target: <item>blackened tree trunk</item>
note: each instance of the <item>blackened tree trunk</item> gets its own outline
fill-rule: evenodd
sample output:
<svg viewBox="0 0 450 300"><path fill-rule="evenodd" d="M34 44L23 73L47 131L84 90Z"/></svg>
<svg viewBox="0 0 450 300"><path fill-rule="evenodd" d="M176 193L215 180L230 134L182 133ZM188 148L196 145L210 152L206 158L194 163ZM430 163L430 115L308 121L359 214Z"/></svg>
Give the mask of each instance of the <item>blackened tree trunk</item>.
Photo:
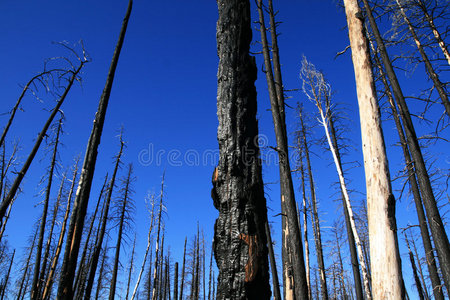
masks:
<svg viewBox="0 0 450 300"><path fill-rule="evenodd" d="M178 299L178 262L175 262L174 269L174 286L173 299L176 300Z"/></svg>
<svg viewBox="0 0 450 300"><path fill-rule="evenodd" d="M70 221L69 232L69 237L66 244L64 259L61 271L61 278L57 294L57 299L62 300L70 300L73 296L73 292L72 288L77 262L82 233L84 224L95 167L100 142L107 109L114 78L115 72L124 40L127 26L131 12L133 0L129 0L127 11L124 19L119 37L108 74L105 86L99 102L99 105L94 122L93 128L88 142L78 188L74 205L74 210L73 217Z"/></svg>
<svg viewBox="0 0 450 300"><path fill-rule="evenodd" d="M380 113L377 101L368 45L364 30L362 13L356 0L344 0L354 69L360 117L363 150L366 179L367 203L371 260L372 282L372 294L374 299L401 299L405 298L405 292L401 270L401 261L398 247L397 230L395 215L395 199L392 193L386 150L381 126Z"/></svg>
<svg viewBox="0 0 450 300"><path fill-rule="evenodd" d="M97 239L92 256L87 284L85 292L85 299L89 300L94 282L94 280L101 251L104 238L106 231L106 227L108 220L109 210L111 202L113 190L114 189L117 173L121 162L121 158L123 153L124 143L122 139L122 133L119 138L120 140L120 149L117 155L113 172L106 197L104 210L101 223L101 227Z"/></svg>
<svg viewBox="0 0 450 300"><path fill-rule="evenodd" d="M262 0L258 0L257 3L259 15L259 21L265 66L266 77L269 93L273 120L276 138L279 161L280 183L282 216L286 219L282 221L283 239L283 284L290 294L292 293L290 285L286 282L290 280L288 270L292 270L294 288L294 295L287 295L285 297L291 297L295 295L295 300L306 299L308 293L303 253L301 234L296 211L296 205L290 166L289 157L284 108L284 98L277 42L277 37L272 2L269 0L269 8L271 29L273 62L273 72L266 31Z"/></svg>
<svg viewBox="0 0 450 300"><path fill-rule="evenodd" d="M182 300L183 298L183 293L185 277L185 269L186 253L187 237L185 238L184 247L183 256L182 269L181 274L180 291L180 295L179 300ZM176 300L178 299L173 299Z"/></svg>
<svg viewBox="0 0 450 300"><path fill-rule="evenodd" d="M14 248L12 256L10 260L10 264L6 275L4 280L0 299L3 300L4 300L5 294L6 291L8 286L8 282L9 280L12 267L14 260L15 254L15 250Z"/></svg>
<svg viewBox="0 0 450 300"><path fill-rule="evenodd" d="M405 240L407 245L409 257L411 265L413 272L415 283L419 297L420 300L424 300L424 293L422 287L421 282L418 275L417 268L416 268L414 256L411 250L408 239L406 235L406 233L404 233Z"/></svg>
<svg viewBox="0 0 450 300"><path fill-rule="evenodd" d="M75 280L74 287L75 299L81 299L85 289L85 283L87 275L86 273L89 271L89 263L87 266L85 262L88 251L92 246L91 239L92 232L94 228L94 225L98 211L104 191L107 186L107 182L108 176L106 174L96 205L89 227L85 242L84 248L81 256L78 269ZM104 210L102 207L102 211L99 217L99 222L98 226L100 228L103 211ZM96 240L93 244L95 245Z"/></svg>
<svg viewBox="0 0 450 300"><path fill-rule="evenodd" d="M409 110L395 72L385 46L374 17L370 6L367 0L363 0L364 5L377 45L388 78L393 92L394 98L397 102L399 109L399 113L402 120L408 146L410 152L413 160L413 163L422 197L430 228L432 234L441 268L442 274L447 290L450 290L450 246L448 238L436 201L431 184L427 168L422 153Z"/></svg>
<svg viewBox="0 0 450 300"><path fill-rule="evenodd" d="M130 202L131 185L132 175L132 165L130 164L128 169L128 173L126 179L124 183L125 184L124 189L124 194L122 200L120 212L119 226L116 246L115 249L114 265L113 269L111 282L110 287L109 300L114 300L115 298L116 285L117 281L119 262L120 252L124 227L125 216Z"/></svg>
<svg viewBox="0 0 450 300"><path fill-rule="evenodd" d="M219 165L214 171L212 196L214 205L219 211L219 216L215 223L214 254L219 269L217 293L217 299L270 299L269 271L267 252L267 241L265 233L265 222L267 222L267 210L263 187L261 165L259 157L259 148L256 142L258 134L256 93L255 84L257 70L254 59L249 54L249 48L252 38L249 0L218 0L219 18L217 25L217 40L219 57L217 111L219 121L218 136L220 154Z"/></svg>
<svg viewBox="0 0 450 300"><path fill-rule="evenodd" d="M42 251L44 240L45 230L47 222L47 218L48 210L50 199L51 189L53 181L53 177L55 168L58 150L59 141L62 125L63 118L61 117L59 121L58 126L56 130L56 135L53 146L53 151L50 166L48 173L48 182L46 188L44 201L44 205L41 218L40 228L38 241L36 251L36 255L34 268L34 272L31 290L31 299L34 300L39 298L39 292L41 284L39 280L41 265ZM46 264L46 261L43 262Z"/></svg>
<svg viewBox="0 0 450 300"><path fill-rule="evenodd" d="M127 284L127 289L125 299L128 299L128 297L130 289L131 279L134 263L135 248L136 242L136 233L135 236L133 244L133 247L131 255L130 262L128 268L129 268Z"/></svg>

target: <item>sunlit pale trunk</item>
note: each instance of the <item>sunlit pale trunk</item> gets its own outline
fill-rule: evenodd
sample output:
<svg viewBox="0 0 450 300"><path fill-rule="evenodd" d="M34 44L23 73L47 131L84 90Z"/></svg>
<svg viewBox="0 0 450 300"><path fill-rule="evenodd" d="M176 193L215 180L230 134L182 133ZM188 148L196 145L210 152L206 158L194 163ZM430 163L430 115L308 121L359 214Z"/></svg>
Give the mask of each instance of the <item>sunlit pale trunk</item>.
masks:
<svg viewBox="0 0 450 300"><path fill-rule="evenodd" d="M401 271L401 264L396 233L397 229L395 215L395 200L392 191L385 146L381 126L379 107L377 101L375 88L371 65L368 45L364 30L361 11L356 0L344 0L350 42L352 54L360 116L363 152L365 169L370 247L372 279L372 294L374 299L404 299L403 281Z"/></svg>

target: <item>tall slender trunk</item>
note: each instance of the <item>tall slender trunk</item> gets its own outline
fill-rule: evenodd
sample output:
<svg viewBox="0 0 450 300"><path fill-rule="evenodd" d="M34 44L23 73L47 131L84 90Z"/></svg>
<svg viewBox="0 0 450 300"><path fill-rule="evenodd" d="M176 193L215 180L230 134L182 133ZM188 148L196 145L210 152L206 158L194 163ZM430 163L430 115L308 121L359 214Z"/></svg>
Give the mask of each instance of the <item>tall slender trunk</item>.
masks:
<svg viewBox="0 0 450 300"><path fill-rule="evenodd" d="M362 141L366 179L367 200L372 276L372 294L374 299L404 299L405 293L401 270L401 261L398 248L398 242L396 233L397 229L395 215L395 200L392 191L385 146L381 126L380 114L377 100L370 59L368 42L365 35L361 11L356 0L344 0L351 47L360 115ZM392 262L387 265L387 261Z"/></svg>
<svg viewBox="0 0 450 300"><path fill-rule="evenodd" d="M407 25L410 32L413 38L421 56L425 65L428 75L433 82L434 86L438 92L441 99L443 105L448 116L450 117L450 102L447 94L444 88L445 88L444 84L440 80L438 75L435 71L418 37L414 28L406 14L405 10L401 4L399 0L396 0L397 5L404 20ZM449 62L450 65L450 59Z"/></svg>
<svg viewBox="0 0 450 300"><path fill-rule="evenodd" d="M105 180L102 186L96 205L93 216L92 216L85 243L84 247L79 264L78 270L75 281L74 287L75 299L82 299L83 294L85 285L85 281L87 274L86 274L89 270L89 264L86 265L85 263L88 250L92 245L90 242L92 232L94 228L94 224L96 219L96 217L104 191L107 185L107 174ZM99 227L101 222L103 211L102 207L102 211L99 217ZM84 287L80 289L80 285Z"/></svg>
<svg viewBox="0 0 450 300"><path fill-rule="evenodd" d="M25 285L25 283L28 273L29 267L31 263L32 254L33 254L36 242L38 235L38 227L36 227L33 237L32 243L30 247L29 248L29 253L26 262L25 267L22 271L22 275L19 286L17 296L17 300L21 299L22 295L26 293L24 292L26 291L22 292Z"/></svg>
<svg viewBox="0 0 450 300"><path fill-rule="evenodd" d="M158 219L157 233L155 249L155 260L154 264L153 277L152 282L153 280L152 295L152 300L156 300L157 298L157 291L158 287L157 280L157 276L159 267L159 251L160 251L159 247L161 228L163 203L164 189L164 184L165 172L164 170L162 177L159 206Z"/></svg>
<svg viewBox="0 0 450 300"><path fill-rule="evenodd" d="M66 173L64 173L62 178L57 197L53 210L52 220L51 221L51 226L48 235L45 248L44 255L42 260L43 262L40 273L39 278L39 288L37 293L41 298L43 288L46 282L47 265L51 265L51 261L48 262L50 254L50 250L52 243L53 237L53 233L56 222L62 195L64 185L66 181Z"/></svg>
<svg viewBox="0 0 450 300"><path fill-rule="evenodd" d="M421 0L416 0L415 2L417 3L419 8L421 9L432 32L434 37L438 43L438 44L446 59L448 64L450 65L450 53L447 46L440 33L436 27L433 19L429 13L424 2Z"/></svg>
<svg viewBox="0 0 450 300"><path fill-rule="evenodd" d="M280 183L282 215L287 220L282 222L283 237L283 241L288 241L287 245L283 245L283 284L287 290L286 293L290 294L293 292L288 289L290 285L285 283L290 281L288 269L292 269L294 286L293 288L296 300L306 299L308 292L303 254L301 234L296 211L295 197L292 180L288 151L288 142L287 138L284 108L284 100L283 87L282 83L276 32L272 2L269 0L269 6L272 42L272 47L273 63L273 72L266 32L262 0L258 0L257 3L259 15L259 21L265 66L266 77L269 93L273 120L277 144L277 150L279 158Z"/></svg>
<svg viewBox="0 0 450 300"><path fill-rule="evenodd" d="M120 148L116 158L115 164L105 201L105 205L103 214L102 218L100 231L98 236L96 242L92 256L91 261L85 292L85 299L89 300L94 282L95 277L100 254L102 247L103 242L106 231L106 227L108 220L109 210L111 202L113 190L115 185L117 173L121 162L121 158L123 153L124 143L122 139L122 133L119 138L120 142Z"/></svg>
<svg viewBox="0 0 450 300"><path fill-rule="evenodd" d="M444 299L441 287L441 282L438 273L433 249L428 229L427 222L422 202L421 196L412 161L404 131L393 96L391 92L387 78L378 56L378 55L372 42L370 41L371 50L372 50L375 63L379 71L392 112L392 113L396 126L405 161L405 166L408 173L408 179L414 200L420 228L422 240L426 256L427 265L433 289L434 296L436 300L442 300Z"/></svg>
<svg viewBox="0 0 450 300"><path fill-rule="evenodd" d="M431 299L430 298L427 288L427 283L426 283L423 271L421 264L421 258L419 257L415 242L411 234L411 238L410 242L412 246L414 255L417 261L417 269L420 276L421 281L425 298L427 299ZM438 286L437 288L442 294L442 286Z"/></svg>
<svg viewBox="0 0 450 300"><path fill-rule="evenodd" d="M100 267L98 277L96 290L95 297L96 300L99 298L100 292L103 287L103 277L105 270L105 266L107 258L108 246L109 239L108 241L108 238L102 252L103 252L101 259Z"/></svg>
<svg viewBox="0 0 450 300"><path fill-rule="evenodd" d="M343 205L345 220L350 228L350 232L353 244L353 248L357 248L358 252L359 262L361 265L364 281L364 286L367 298L371 300L371 294L367 269L365 263L359 235L356 228L356 224L345 181L336 133L332 116L331 105L331 90L326 82L322 73L316 70L315 66L309 62L304 57L302 64L303 88L307 96L316 106L319 112L320 118L320 122L324 129L329 149L332 154L333 159L338 175ZM358 271L356 274L359 280L359 267L357 266ZM307 160L309 163L309 156L307 152ZM358 260L355 257L357 265ZM360 294L362 298L362 289Z"/></svg>
<svg viewBox="0 0 450 300"><path fill-rule="evenodd" d="M4 281L2 290L0 298L2 300L4 300L5 293L7 289L8 283L9 280L12 267L15 255L15 250L14 248L13 253L10 262L10 264L7 272L5 277L5 281Z"/></svg>
<svg viewBox="0 0 450 300"><path fill-rule="evenodd" d="M213 272L212 269L213 251L212 248L211 250L210 261L209 268L209 272L208 289L208 300L211 300L211 290L212 272ZM176 300L178 299L174 297L174 300ZM276 298L275 300L277 300Z"/></svg>
<svg viewBox="0 0 450 300"><path fill-rule="evenodd" d="M47 134L48 129L52 123L54 118L58 112L71 88L74 82L77 78L79 73L83 67L86 61L80 61L80 65L78 67L75 71L71 71L72 74L68 82L67 86L49 116L41 131L37 137L34 145L29 155L26 160L21 169L18 173L13 183L6 196L0 204L0 222L2 222L8 207L13 200L20 186L21 182L25 176L44 138Z"/></svg>
<svg viewBox="0 0 450 300"><path fill-rule="evenodd" d="M305 261L306 277L308 292L308 299L312 299L311 283L310 274L309 244L308 239L308 208L306 202L306 188L305 179L304 160L304 156L303 141L302 137L305 132L303 128L303 121L301 121L301 129L298 134L297 139L297 146L299 153L299 168L301 179L302 202L303 212L303 225L304 237L305 257ZM298 110L299 118L302 118L303 111L303 107L300 105L298 105Z"/></svg>
<svg viewBox="0 0 450 300"><path fill-rule="evenodd" d="M217 25L217 38L219 61L218 75L217 112L219 123L218 131L219 153L219 163L213 174L213 187L212 192L213 204L220 214L215 224L214 247L214 255L219 269L217 293L217 299L270 299L269 268L267 254L267 238L265 234L265 224L267 220L267 211L262 178L261 162L259 157L258 132L258 124L256 118L257 107L255 82L257 71L254 58L249 55L249 49L252 38L250 10L249 0L218 0L219 18Z"/></svg>
<svg viewBox="0 0 450 300"><path fill-rule="evenodd" d="M154 202L154 198L152 198L151 201L151 206L150 221L149 228L148 232L147 245L143 260L139 274L131 297L130 300L133 300L136 296L142 276L143 272L144 272L145 266L147 259L148 254L151 247L151 235L153 230L154 218L154 206L155 208Z"/></svg>
<svg viewBox="0 0 450 300"><path fill-rule="evenodd" d="M122 241L123 230L125 217L125 213L126 213L129 201L131 187L130 186L131 182L132 170L132 165L130 164L128 168L128 172L127 177L125 182L124 193L121 208L118 235L117 239L113 270L112 274L112 278L110 286L109 300L114 300L115 298L116 287L118 272L120 252Z"/></svg>
<svg viewBox="0 0 450 300"><path fill-rule="evenodd" d="M320 276L321 293L322 299L328 299L328 295L324 261L323 254L322 239L321 237L320 222L318 214L317 203L316 195L311 163L310 158L309 147L306 135L305 125L302 117L300 117L301 126L302 130L302 135L303 147L305 155L307 166L306 164L309 180L310 186L310 190L312 206L312 221L317 257L318 265Z"/></svg>
<svg viewBox="0 0 450 300"><path fill-rule="evenodd" d="M44 201L44 205L41 218L40 228L38 241L36 249L36 255L34 268L34 272L31 289L31 299L34 300L39 298L39 292L41 284L39 280L40 271L41 265L42 251L44 240L45 231L47 220L47 216L49 204L55 166L57 162L56 161L59 142L60 134L61 133L63 117L61 117L59 121L54 142L52 156L50 164L50 168L48 174L48 182L46 188ZM45 260L43 264L46 264Z"/></svg>
<svg viewBox="0 0 450 300"><path fill-rule="evenodd" d="M79 249L86 212L96 163L97 156L105 118L114 78L116 68L119 58L125 35L128 22L131 12L133 0L129 0L127 11L124 19L119 37L108 74L105 86L101 96L92 131L88 142L78 188L74 205L74 214L70 221L68 242L67 243L61 273L61 278L57 295L57 300L70 300L73 296L72 286L76 268Z"/></svg>
<svg viewBox="0 0 450 300"><path fill-rule="evenodd" d="M176 300L178 299L178 262L175 262L174 269L174 286L173 299Z"/></svg>
<svg viewBox="0 0 450 300"><path fill-rule="evenodd" d="M350 250L352 270L355 287L356 298L359 300L363 299L362 285L361 280L359 266L357 249L355 239L349 214L349 210L342 190L342 186L340 186L341 192L341 196L347 233L349 249ZM338 143L336 132L334 118L329 108L328 111L329 113L327 117L329 121L329 126L332 144L335 150L336 155L338 164L342 170L341 156ZM367 281L366 290L366 295L368 289L369 283L367 274L364 276ZM363 257L359 259L364 263L364 259ZM353 224L356 232L356 226L357 225Z"/></svg>
<svg viewBox="0 0 450 300"><path fill-rule="evenodd" d="M129 269L128 275L127 288L125 299L128 299L129 292L130 288L132 272L133 271L134 257L135 253L136 237L136 233L133 244L132 253L130 260Z"/></svg>
<svg viewBox="0 0 450 300"><path fill-rule="evenodd" d="M281 296L279 284L278 274L277 270L275 257L271 235L270 228L268 223L267 221L265 227L266 233L268 246L269 258L271 273L272 277L273 299L276 300L281 300Z"/></svg>
<svg viewBox="0 0 450 300"><path fill-rule="evenodd" d="M445 285L450 291L450 246L447 234L441 218L433 192L427 169L424 161L419 143L403 93L392 65L382 38L367 0L363 0L364 5L377 45L381 57L388 77L391 85L394 97L399 107L399 111L405 131L409 150L411 154L419 185L429 224L437 252Z"/></svg>
<svg viewBox="0 0 450 300"><path fill-rule="evenodd" d="M422 287L421 282L418 275L417 270L415 263L414 256L411 250L408 239L406 235L406 233L404 233L405 240L407 245L409 256L410 261L413 272L415 283L419 297L420 300L424 300L424 293Z"/></svg>
<svg viewBox="0 0 450 300"><path fill-rule="evenodd" d="M185 277L185 267L186 253L187 237L185 238L184 247L183 256L182 269L181 276L180 289L180 293L179 300L183 300L183 293ZM176 300L178 299L173 299Z"/></svg>

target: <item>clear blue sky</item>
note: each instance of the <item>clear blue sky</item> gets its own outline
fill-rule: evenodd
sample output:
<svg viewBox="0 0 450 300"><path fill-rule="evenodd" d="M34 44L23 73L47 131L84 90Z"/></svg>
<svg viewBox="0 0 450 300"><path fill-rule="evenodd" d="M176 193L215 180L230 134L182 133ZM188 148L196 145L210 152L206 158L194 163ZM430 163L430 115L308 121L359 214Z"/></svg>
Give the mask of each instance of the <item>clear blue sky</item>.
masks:
<svg viewBox="0 0 450 300"><path fill-rule="evenodd" d="M136 0L134 5L112 92L96 169L92 200L96 199L100 182L107 171L111 171L114 156L118 149L116 134L122 124L125 129L124 139L128 142L124 162L133 163L137 180L134 187L137 211L136 224L140 247L145 248L147 224L144 201L147 190L158 192L162 173L166 169L165 196L168 213L166 220L167 239L175 259L179 261L185 236L191 237L196 233L197 220L204 229L208 240L212 240L214 219L218 216L210 198L210 177L215 164L210 160L204 164L201 159L217 150L216 77L218 58L216 52L215 29L217 17L216 1L203 0L189 1L148 1ZM7 112L13 105L27 80L41 70L43 59L64 54L63 50L51 42L65 40L73 44L81 39L92 59L83 72L83 84L74 86L62 108L66 116L61 157L64 168L69 167L75 154L83 155L126 7L128 1L19 1L3 0L0 4L0 15L2 67L0 73L1 112ZM279 40L285 87L289 89L301 88L298 75L303 54L320 69L324 71L335 92L335 101L343 103L348 109L351 131L348 135L354 148L345 160L362 162L357 105L350 51L334 60L336 53L343 50L348 44L344 12L332 1L317 1L284 0L275 2L281 33ZM40 212L38 181L50 156L44 158L42 149L32 166L22 186L24 191L14 205L7 232L11 246L17 248L23 247ZM325 234L340 211L336 202L335 187L331 186L336 178L330 154L315 146L313 164ZM51 108L51 102L39 103L29 95L21 105L25 111L18 114L7 144L18 138L21 146L20 161L24 160L47 115L43 108ZM274 145L273 128L264 74L260 71L257 83L259 107L260 133L266 136L268 145ZM388 122L384 124L392 176L403 166L399 150L391 147L396 141L393 122ZM416 222L415 212L409 199L404 198L397 209L399 228ZM279 212L279 190L277 184L270 184L266 190L271 220L278 221L271 217ZM427 84L419 66L417 75L401 78L410 94L419 93L415 89L418 84ZM351 187L364 194L363 167L351 171ZM275 162L269 162L263 169L265 182L278 182L278 169ZM295 107L297 101L302 101L310 112L315 110L300 92L293 92L288 103ZM287 109L288 131L293 132L296 126L295 110ZM448 169L449 154L445 153L437 160L440 166ZM274 239L279 242L279 224L274 223ZM405 274L409 274L409 263L404 255L403 260ZM406 275L407 289L411 290L412 278ZM312 134L321 135L323 130L317 126ZM262 57L257 55L258 68L262 67ZM355 193L355 199L358 203L364 196ZM7 116L1 115L0 124L5 124ZM259 40L259 33L254 30L254 41ZM161 164L157 163L156 153L161 156ZM258 51L259 45L254 42L253 51ZM191 161L199 155L200 163ZM402 184L398 182L393 185L398 189ZM256 10L253 6L252 12L256 17Z"/></svg>

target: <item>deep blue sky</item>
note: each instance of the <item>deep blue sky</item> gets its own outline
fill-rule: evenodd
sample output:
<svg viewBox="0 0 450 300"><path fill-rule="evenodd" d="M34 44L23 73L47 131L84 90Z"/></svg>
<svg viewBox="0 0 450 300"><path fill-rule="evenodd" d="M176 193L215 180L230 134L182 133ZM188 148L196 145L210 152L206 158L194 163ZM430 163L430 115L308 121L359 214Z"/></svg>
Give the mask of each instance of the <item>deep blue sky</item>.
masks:
<svg viewBox="0 0 450 300"><path fill-rule="evenodd" d="M212 162L190 164L184 157L205 157L205 153L217 151L216 78L218 59L216 52L215 29L217 17L216 1L201 0L191 1L146 1L136 0L134 5L116 75L99 153L92 198L96 199L100 182L106 172L111 170L114 156L118 149L117 131L123 124L127 146L124 163L133 162L137 179L134 187L137 210L136 224L140 248L145 246L147 225L144 198L148 190L158 192L162 173L166 169L165 196L168 213L166 220L167 239L175 258L179 261L184 237L195 235L197 220L204 229L208 240L212 240L212 227L217 214L210 197ZM62 108L66 116L61 157L64 168L69 167L75 154L83 155L126 7L128 1L19 1L3 0L0 4L0 15L2 67L0 73L0 88L2 99L1 113L10 110L20 93L22 85L32 76L41 70L43 59L64 54L63 49L52 44L53 40L74 43L82 39L92 60L83 71L83 84L74 86ZM357 105L350 51L334 60L336 53L343 50L348 44L344 12L332 1L313 1L286 0L275 1L281 33L279 40L285 88L296 89L301 87L298 76L302 54L324 71L335 92L335 101L343 103L348 109L348 117L352 125L348 135L354 148L346 160L362 162ZM40 200L38 182L49 156L44 158L42 149L32 167L22 186L24 191L16 202L7 231L11 247L22 248L40 212L35 206ZM335 201L335 187L330 186L336 179L334 167L331 163L331 155L316 147L313 164L324 228L329 227L340 212ZM8 139L9 146L14 139L19 139L22 147L20 158L24 160L47 115L43 108L51 107L50 100L41 105L29 95L21 105L25 111L19 113ZM260 71L257 83L259 107L260 133L266 136L268 145L274 145L273 130L264 74ZM400 228L417 221L409 200L402 200L397 211ZM279 190L277 184L269 184L266 190L271 220L276 221L272 216L279 212ZM278 182L277 164L269 161L263 169L265 182ZM364 194L363 167L352 170L352 187ZM389 150L392 176L402 165L398 149ZM313 107L300 92L292 92L289 104L295 107L297 101L304 102L309 111L313 111ZM393 123L385 123L386 143L390 148L396 141ZM295 131L295 110L287 109L288 131ZM411 76L401 80L415 93L416 80L424 80ZM438 162L448 169L449 154L444 154ZM275 223L274 239L279 242L279 225ZM313 134L322 135L322 128L315 127ZM359 203L364 196L355 193L355 202ZM262 67L262 57L257 55L258 68ZM259 40L259 33L254 30L254 41ZM156 153L161 155L161 164L157 164ZM407 289L411 288L411 278L407 277ZM1 125L7 121L3 114L0 118ZM405 271L411 267L404 258ZM259 51L259 45L254 43L252 50ZM253 4L252 14L257 15ZM295 176L295 186L299 183Z"/></svg>

